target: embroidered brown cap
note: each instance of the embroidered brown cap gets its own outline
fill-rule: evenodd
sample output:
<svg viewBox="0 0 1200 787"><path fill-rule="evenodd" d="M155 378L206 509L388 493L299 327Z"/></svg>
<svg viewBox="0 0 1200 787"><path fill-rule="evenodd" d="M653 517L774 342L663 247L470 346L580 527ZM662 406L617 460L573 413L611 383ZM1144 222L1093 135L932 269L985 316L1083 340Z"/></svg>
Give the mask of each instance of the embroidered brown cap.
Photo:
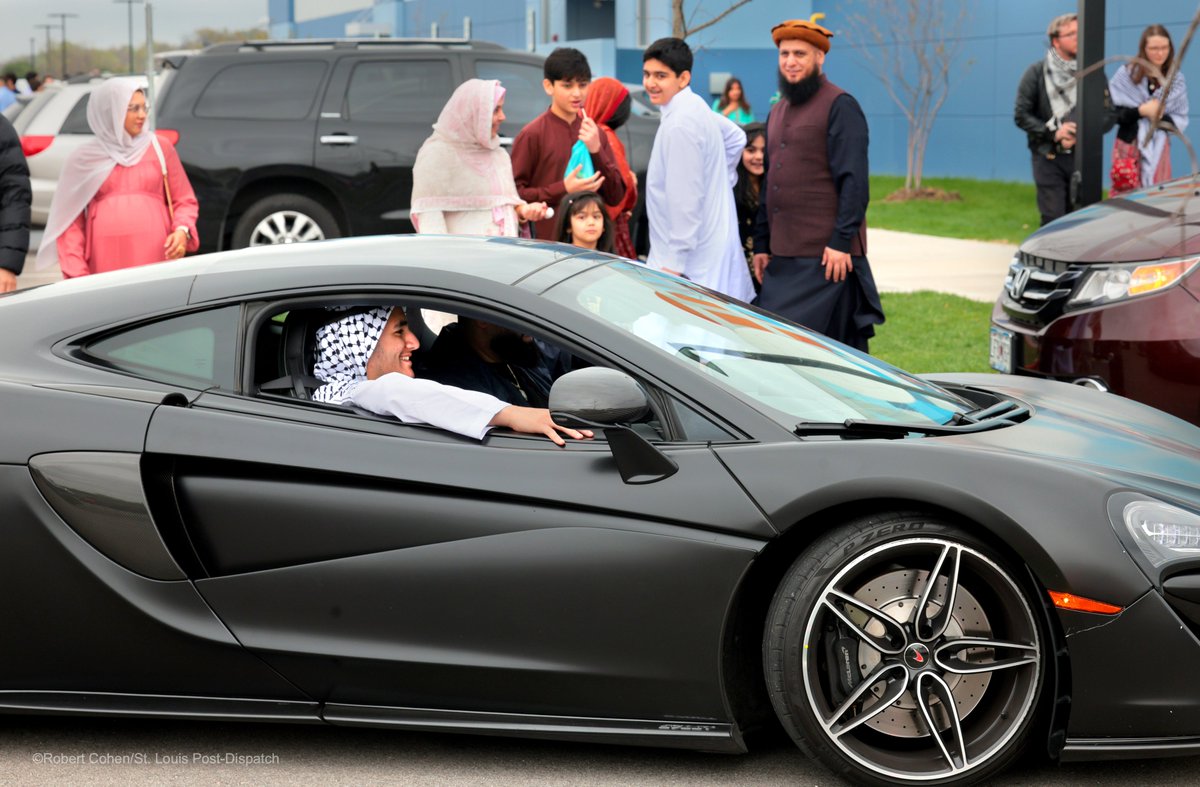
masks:
<svg viewBox="0 0 1200 787"><path fill-rule="evenodd" d="M826 16L822 13L814 13L809 20L798 19L785 21L773 27L771 32L774 43L778 47L783 40L790 40L797 39L806 41L826 53L830 50L830 41L834 33L816 22Z"/></svg>

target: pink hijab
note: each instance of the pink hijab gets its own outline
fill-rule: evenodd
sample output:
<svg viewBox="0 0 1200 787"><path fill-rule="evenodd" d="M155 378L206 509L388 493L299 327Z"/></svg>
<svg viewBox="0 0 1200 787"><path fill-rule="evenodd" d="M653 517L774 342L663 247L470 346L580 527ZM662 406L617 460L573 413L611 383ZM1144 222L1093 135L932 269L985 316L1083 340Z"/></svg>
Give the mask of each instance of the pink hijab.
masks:
<svg viewBox="0 0 1200 787"><path fill-rule="evenodd" d="M124 128L128 105L136 92L144 90L140 80L128 77L118 78L113 77L98 86L91 92L87 112L88 123L95 136L69 156L61 173L51 204L50 211L35 265L38 270L58 263L56 241L84 210L117 165L128 167L138 164L151 142L152 131L145 129L134 138Z"/></svg>
<svg viewBox="0 0 1200 787"><path fill-rule="evenodd" d="M491 210L498 235L517 235L518 224L514 207L523 203L516 191L509 154L499 144L499 138L491 134L493 111L505 93L499 81L471 79L459 86L450 98L433 127L433 133L422 146L414 162L411 213L419 232L419 213L435 211L447 212Z"/></svg>

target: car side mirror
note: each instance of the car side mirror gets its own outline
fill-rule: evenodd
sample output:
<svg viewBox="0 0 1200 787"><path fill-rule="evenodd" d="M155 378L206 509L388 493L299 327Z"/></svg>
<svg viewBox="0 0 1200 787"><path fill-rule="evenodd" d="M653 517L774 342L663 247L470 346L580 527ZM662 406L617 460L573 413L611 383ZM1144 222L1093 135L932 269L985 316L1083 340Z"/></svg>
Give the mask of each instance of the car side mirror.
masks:
<svg viewBox="0 0 1200 787"><path fill-rule="evenodd" d="M648 484L665 479L678 471L678 464L628 426L651 412L649 398L640 384L630 376L616 370L599 367L590 367L566 373L555 381L549 394L549 408L556 423L573 428L584 427L603 432L624 482L628 484Z"/></svg>

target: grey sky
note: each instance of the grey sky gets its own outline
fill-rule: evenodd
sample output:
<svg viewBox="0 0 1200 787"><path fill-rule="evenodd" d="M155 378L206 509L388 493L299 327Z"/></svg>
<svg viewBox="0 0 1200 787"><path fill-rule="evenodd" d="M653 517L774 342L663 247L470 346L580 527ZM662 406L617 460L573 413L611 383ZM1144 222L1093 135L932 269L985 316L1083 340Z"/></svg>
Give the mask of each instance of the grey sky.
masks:
<svg viewBox="0 0 1200 787"><path fill-rule="evenodd" d="M75 13L79 17L66 19L67 41L103 48L126 45L128 38L128 5L110 0L0 0L0 62L29 54L31 36L35 39L39 57L45 46L45 30L34 26L43 23L58 24L59 20L48 16L51 12ZM243 29L266 23L268 0L151 0L154 10L155 41L176 44L187 34L201 27ZM135 42L145 41L145 12L143 3L133 5ZM52 42L56 49L60 39L58 27L51 31Z"/></svg>

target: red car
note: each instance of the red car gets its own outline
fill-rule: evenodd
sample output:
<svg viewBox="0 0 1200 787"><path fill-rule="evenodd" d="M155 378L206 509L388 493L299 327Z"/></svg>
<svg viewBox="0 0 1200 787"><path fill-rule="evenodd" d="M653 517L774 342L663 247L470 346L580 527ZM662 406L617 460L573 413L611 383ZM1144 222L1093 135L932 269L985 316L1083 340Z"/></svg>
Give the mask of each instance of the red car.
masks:
<svg viewBox="0 0 1200 787"><path fill-rule="evenodd" d="M1062 217L1035 232L1021 245L993 311L990 341L990 364L997 371L1043 377L1092 386L1144 402L1200 426L1200 179L1189 177L1113 198Z"/></svg>

